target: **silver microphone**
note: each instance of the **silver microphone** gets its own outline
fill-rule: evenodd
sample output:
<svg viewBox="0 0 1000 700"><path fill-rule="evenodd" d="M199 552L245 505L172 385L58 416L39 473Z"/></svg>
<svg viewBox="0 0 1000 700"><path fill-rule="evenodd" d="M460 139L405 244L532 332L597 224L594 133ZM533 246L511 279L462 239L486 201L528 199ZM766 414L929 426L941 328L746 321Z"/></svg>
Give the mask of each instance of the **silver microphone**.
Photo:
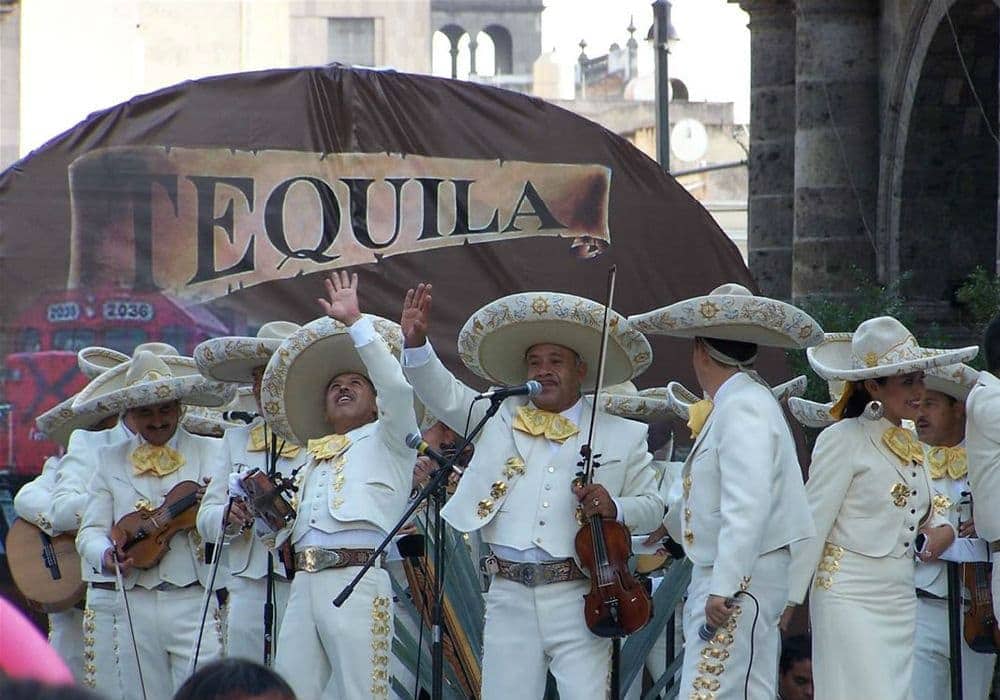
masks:
<svg viewBox="0 0 1000 700"><path fill-rule="evenodd" d="M537 396L543 389L542 385L536 380L530 380L520 385L508 387L498 387L477 395L476 399L502 400L512 396L525 395L531 397Z"/></svg>

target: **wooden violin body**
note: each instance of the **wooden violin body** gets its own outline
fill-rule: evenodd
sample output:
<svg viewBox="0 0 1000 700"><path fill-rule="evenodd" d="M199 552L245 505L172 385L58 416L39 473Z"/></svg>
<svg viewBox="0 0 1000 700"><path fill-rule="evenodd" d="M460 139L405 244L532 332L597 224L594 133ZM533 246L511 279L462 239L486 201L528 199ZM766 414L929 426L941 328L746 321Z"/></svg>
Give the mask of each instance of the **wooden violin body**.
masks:
<svg viewBox="0 0 1000 700"><path fill-rule="evenodd" d="M196 481L182 481L171 489L160 506L155 509L141 509L125 515L112 527L111 538L121 559L132 558L134 568L148 569L158 564L170 548L169 543L175 534L194 528L202 488Z"/></svg>
<svg viewBox="0 0 1000 700"><path fill-rule="evenodd" d="M596 635L602 637L623 637L634 633L646 625L653 615L652 602L645 588L629 571L628 561L631 555L631 537L627 527L615 520L594 516L578 532L575 539L575 547L582 564L590 573L591 589L585 596L585 619L589 629Z"/></svg>
<svg viewBox="0 0 1000 700"><path fill-rule="evenodd" d="M271 477L259 469L254 469L244 476L241 480L242 485L248 496L251 508L254 514L264 519L272 530L276 532L282 529L295 518L296 512L289 502L283 497L282 492L294 488L280 475Z"/></svg>
<svg viewBox="0 0 1000 700"><path fill-rule="evenodd" d="M1000 635L994 610L991 589L992 564L987 562L975 562L962 564L963 585L969 593L970 603L964 614L963 625L963 635L970 648L979 653L1000 653Z"/></svg>

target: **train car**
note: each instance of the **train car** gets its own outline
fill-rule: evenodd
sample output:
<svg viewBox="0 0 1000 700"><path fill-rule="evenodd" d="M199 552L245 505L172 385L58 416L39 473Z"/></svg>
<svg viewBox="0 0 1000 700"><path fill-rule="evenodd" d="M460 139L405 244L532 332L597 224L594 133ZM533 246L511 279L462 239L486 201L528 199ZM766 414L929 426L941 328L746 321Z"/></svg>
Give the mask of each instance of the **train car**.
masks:
<svg viewBox="0 0 1000 700"><path fill-rule="evenodd" d="M111 348L130 355L137 344L158 341L169 343L183 353L191 353L196 345L205 339L231 333L216 315L204 308L188 306L161 292L109 288L93 290L70 290L42 295L13 322L8 340L12 352L4 358L0 423L0 465L14 481L28 480L38 474L46 458L59 452L59 446L45 439L34 427L35 417L83 387L87 381L77 367L76 352L83 347L98 345Z"/></svg>

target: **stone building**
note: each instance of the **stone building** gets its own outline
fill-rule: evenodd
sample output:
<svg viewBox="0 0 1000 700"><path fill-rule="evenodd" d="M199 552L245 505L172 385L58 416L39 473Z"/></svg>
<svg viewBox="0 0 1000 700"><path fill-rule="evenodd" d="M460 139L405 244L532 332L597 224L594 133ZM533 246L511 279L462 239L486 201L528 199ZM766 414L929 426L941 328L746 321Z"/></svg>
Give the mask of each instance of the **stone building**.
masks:
<svg viewBox="0 0 1000 700"><path fill-rule="evenodd" d="M811 294L844 295L847 269L854 264L872 279L889 283L911 270L913 279L903 288L920 320L948 323L955 313L954 292L976 266L997 270L998 148L998 4L992 0L730 0L749 13L752 49L749 196L749 264L764 293L795 299Z"/></svg>

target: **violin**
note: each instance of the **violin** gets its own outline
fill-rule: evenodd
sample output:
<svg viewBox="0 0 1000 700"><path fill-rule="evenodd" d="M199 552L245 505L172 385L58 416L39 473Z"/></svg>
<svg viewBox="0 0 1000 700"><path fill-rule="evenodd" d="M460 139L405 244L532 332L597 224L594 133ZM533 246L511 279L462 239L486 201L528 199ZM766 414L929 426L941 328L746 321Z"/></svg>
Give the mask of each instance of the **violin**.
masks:
<svg viewBox="0 0 1000 700"><path fill-rule="evenodd" d="M283 492L296 490L290 479L286 479L280 474L270 476L259 469L254 469L241 478L241 483L248 496L249 504L251 509L255 515L263 519L274 532L279 531L295 519L296 511L284 497Z"/></svg>
<svg viewBox="0 0 1000 700"><path fill-rule="evenodd" d="M170 542L175 534L194 528L203 486L194 481L187 480L177 484L169 491L161 505L155 509L141 508L125 515L112 527L111 538L121 559L131 558L136 569L149 569L158 564L170 549Z"/></svg>
<svg viewBox="0 0 1000 700"><path fill-rule="evenodd" d="M963 587L968 591L970 603L964 614L963 627L963 635L970 648L979 653L1000 653L1000 635L994 610L991 590L992 566L991 562L967 562L962 565ZM963 493L968 498L961 505L967 504L971 514L972 500L971 494Z"/></svg>
<svg viewBox="0 0 1000 700"><path fill-rule="evenodd" d="M648 623L653 613L652 601L644 586L632 575L628 563L632 553L630 532L623 523L594 514L582 525L575 538L576 551L582 565L590 574L590 590L584 597L585 621L592 633L600 637L618 638L633 634ZM612 305L616 268L612 265L609 275L609 288L605 310L594 403L587 442L581 448L581 471L576 476L576 484L583 487L593 480L593 471L600 466L592 452L599 393L602 387L607 343L609 310Z"/></svg>

